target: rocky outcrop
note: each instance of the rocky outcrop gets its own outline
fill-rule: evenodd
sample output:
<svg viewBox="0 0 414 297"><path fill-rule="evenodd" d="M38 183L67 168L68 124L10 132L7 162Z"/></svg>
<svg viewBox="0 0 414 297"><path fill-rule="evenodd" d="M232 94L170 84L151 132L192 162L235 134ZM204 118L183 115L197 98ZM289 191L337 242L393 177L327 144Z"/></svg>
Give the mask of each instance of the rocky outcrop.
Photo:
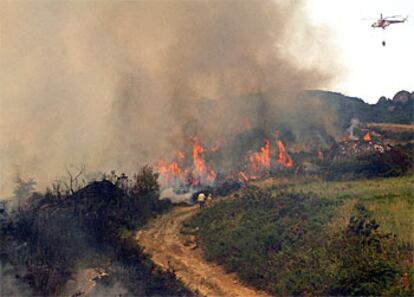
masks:
<svg viewBox="0 0 414 297"><path fill-rule="evenodd" d="M407 91L403 90L398 92L397 92L394 96L392 100L395 102L402 103L404 104L411 100L412 100L414 91L413 93L411 93Z"/></svg>

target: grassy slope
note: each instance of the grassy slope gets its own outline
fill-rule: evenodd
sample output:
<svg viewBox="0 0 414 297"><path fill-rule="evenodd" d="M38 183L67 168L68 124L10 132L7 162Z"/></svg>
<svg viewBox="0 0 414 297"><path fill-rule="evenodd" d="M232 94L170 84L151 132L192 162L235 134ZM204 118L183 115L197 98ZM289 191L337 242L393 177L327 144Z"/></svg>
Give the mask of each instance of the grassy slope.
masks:
<svg viewBox="0 0 414 297"><path fill-rule="evenodd" d="M414 242L412 237L413 223L413 176L392 178L339 182L328 182L312 179L290 180L271 179L255 184L263 190L244 190L238 199L228 199L197 215L184 225L183 232L196 233L204 248L207 259L221 264L229 271L236 272L243 281L272 294L293 295L305 294L356 295L384 294L389 295L410 295L411 289L400 287L405 272L411 264L403 264L391 249L379 253L375 248L368 252L361 244L359 237L345 237L341 235L347 228L358 204L362 204L371 211L371 215L380 225L380 234L391 232L396 235L399 242L413 246ZM376 278L397 267L388 280ZM397 248L393 240L384 240L383 244ZM410 251L403 258L409 260L412 247ZM385 263L384 269L374 263ZM365 283L361 276L367 276Z"/></svg>
<svg viewBox="0 0 414 297"><path fill-rule="evenodd" d="M287 191L302 192L307 193L311 192L330 200L341 200L345 203L339 209L334 223L345 225L349 221L350 211L349 213L350 206L358 202L362 202L367 208L373 212L373 216L380 224L382 230L386 232L391 232L397 235L398 239L410 243L414 246L414 238L413 234L414 226L414 175L401 177L363 180L354 181L324 182L321 181L294 185L287 188Z"/></svg>

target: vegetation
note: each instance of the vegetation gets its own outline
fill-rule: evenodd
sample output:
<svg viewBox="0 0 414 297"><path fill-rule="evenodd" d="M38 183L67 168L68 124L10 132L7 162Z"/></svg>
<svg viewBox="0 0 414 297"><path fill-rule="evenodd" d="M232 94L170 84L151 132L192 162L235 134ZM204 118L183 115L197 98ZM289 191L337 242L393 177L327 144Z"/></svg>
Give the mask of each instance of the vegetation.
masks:
<svg viewBox="0 0 414 297"><path fill-rule="evenodd" d="M412 186L414 182L414 175L399 177L351 181L318 181L312 180L307 183L297 184L285 187L287 192L313 193L327 200L340 202L340 206L337 210L334 222L343 222L340 228L344 228L350 218L350 213L349 208L359 202L372 212L372 214L380 224L382 231L389 233L394 233L400 242L408 243L414 247L414 239L412 235L414 228L414 222L411 217L414 211L414 199ZM274 192L277 189L273 188Z"/></svg>
<svg viewBox="0 0 414 297"><path fill-rule="evenodd" d="M321 167L325 170L323 170L325 178L329 180L348 179L354 179L380 177L388 177L399 176L413 171L414 162L413 147L412 143L404 146L396 146L384 152L374 152L374 153L351 156L342 161L331 161L329 160L322 162Z"/></svg>
<svg viewBox="0 0 414 297"><path fill-rule="evenodd" d="M54 185L53 189L44 194L35 193L26 195L33 185L33 181L18 183L16 193L21 193L29 197L21 200L17 208L2 214L0 233L1 248L0 253L1 264L14 267L15 276L21 281L19 285L28 284L35 296L55 296L61 294L65 283L81 268L86 266L92 259L103 258L121 267L117 282L121 281L131 295L143 296L164 295L192 295L176 280L173 270L166 273L157 270L136 242L134 232L150 218L170 207L169 200L159 200L159 187L157 181L158 176L148 167L144 167L139 173L130 178L123 174L118 177L114 172L99 182L93 182L81 189L74 189L74 181L67 187ZM8 293L13 295L21 292L14 291Z"/></svg>
<svg viewBox="0 0 414 297"><path fill-rule="evenodd" d="M320 182L314 180L309 183L283 185L283 193L269 182L266 189L250 187L242 191L237 199L229 199L198 214L184 225L182 232L196 234L205 252L207 259L221 264L229 271L237 273L244 282L275 295L366 295L413 296L413 274L412 265L413 244L409 239L412 229L409 215L402 219L397 213L383 213L390 205L396 210L399 203L404 203L412 209L413 198L409 191L412 180L412 176L385 180L370 180L355 182ZM389 232L394 230L392 221L401 223L397 235Z"/></svg>

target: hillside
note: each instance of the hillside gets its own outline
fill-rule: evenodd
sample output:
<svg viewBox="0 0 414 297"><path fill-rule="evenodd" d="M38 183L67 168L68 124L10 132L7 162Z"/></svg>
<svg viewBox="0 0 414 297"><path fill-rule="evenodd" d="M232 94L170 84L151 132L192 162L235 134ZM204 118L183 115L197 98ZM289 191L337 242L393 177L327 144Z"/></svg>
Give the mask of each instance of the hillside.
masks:
<svg viewBox="0 0 414 297"><path fill-rule="evenodd" d="M203 99L195 106L196 114L200 117L186 124L184 131L189 135L198 131L203 131L205 127L204 119L211 121L225 124L222 130L226 132L226 138L244 137L240 134L257 131L256 136L264 136L272 138L276 134L289 143L312 145L320 145L331 144L334 138L342 137L351 124L351 120L357 121L357 125L364 127L368 123L379 123L412 124L414 120L414 94L404 91L399 91L393 99L387 99L383 97L375 104L368 104L359 98L346 96L336 92L313 90L295 93L289 92L275 91L264 93L255 93L243 96L226 98L226 100L219 100ZM217 142L217 135L220 131L201 136L206 141ZM233 145L232 150L236 149L241 145Z"/></svg>
<svg viewBox="0 0 414 297"><path fill-rule="evenodd" d="M147 166L131 178L113 173L98 180L74 189L71 184L57 181L44 193L33 193L34 180L18 181L15 191L17 208L0 206L0 255L2 275L7 281L6 294L63 295L107 291L143 296L164 295L223 295L240 296L266 293L273 295L388 295L411 296L413 292L413 246L411 214L413 210L412 184L413 156L413 94L402 90L391 100L383 98L376 104L367 104L363 100L325 91L308 91L293 95L280 92L233 98L228 108L237 108L246 126L239 126L241 119L228 116L230 134L219 140L213 133L203 140L204 148L192 138L182 159L183 172L193 178L195 163L205 170L219 169L211 183L189 181L175 193L196 198L199 191L210 191L215 196L230 196L206 210L197 212L196 207L172 209L171 201L160 199L160 173ZM205 99L198 107L209 122L220 114L220 103ZM358 139L350 139L345 133L353 119L359 119L360 126L355 133ZM206 122L202 120L188 122L186 133L190 135ZM143 253L142 246L152 255ZM136 242L135 233L141 231ZM370 139L363 139L366 132ZM164 216L153 218L168 211Z"/></svg>
<svg viewBox="0 0 414 297"><path fill-rule="evenodd" d="M206 259L222 266L230 273L234 272L247 284L276 296L305 295L342 295L352 296L369 295L412 296L414 279L412 230L414 226L411 218L414 202L411 190L413 176L384 179L334 182L324 182L313 179L290 183L285 180L281 183L276 179L260 183L261 187L251 186L230 198L198 214L184 224L183 233L196 235L198 243L203 249Z"/></svg>
<svg viewBox="0 0 414 297"><path fill-rule="evenodd" d="M310 91L305 94L311 97L322 98L326 104L333 104L337 112L340 127L344 128L348 127L351 119L356 118L365 123L371 122L378 123L386 123L409 124L414 122L414 92L410 93L406 91L401 91L397 92L393 99L389 99L382 97L374 104L368 104L359 98L346 96L339 93L324 91Z"/></svg>

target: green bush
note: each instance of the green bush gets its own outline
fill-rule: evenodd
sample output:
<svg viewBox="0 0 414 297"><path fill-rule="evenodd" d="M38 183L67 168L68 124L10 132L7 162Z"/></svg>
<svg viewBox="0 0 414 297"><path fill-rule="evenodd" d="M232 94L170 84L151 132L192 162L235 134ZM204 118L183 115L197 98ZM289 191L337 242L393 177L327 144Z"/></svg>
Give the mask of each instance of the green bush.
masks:
<svg viewBox="0 0 414 297"><path fill-rule="evenodd" d="M356 215L351 218L347 229L336 237L329 249L334 255L337 265L337 273L329 293L335 295L364 296L373 296L381 295L385 289L390 288L398 280L398 276L401 272L397 260L398 249L396 243L390 235L382 234L378 231L379 225L371 218L367 210L362 205L356 205Z"/></svg>

